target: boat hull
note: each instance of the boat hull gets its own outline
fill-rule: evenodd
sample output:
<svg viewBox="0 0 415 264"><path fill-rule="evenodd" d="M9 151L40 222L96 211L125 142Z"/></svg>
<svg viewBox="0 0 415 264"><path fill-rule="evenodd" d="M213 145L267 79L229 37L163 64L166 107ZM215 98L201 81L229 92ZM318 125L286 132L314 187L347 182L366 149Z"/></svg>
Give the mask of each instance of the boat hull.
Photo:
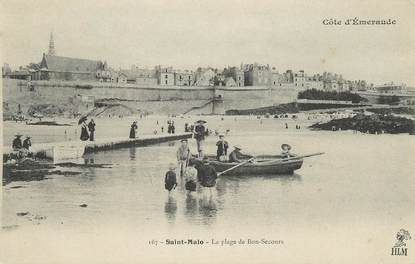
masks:
<svg viewBox="0 0 415 264"><path fill-rule="evenodd" d="M287 161L275 160L247 163L225 173L223 176L230 175L272 175L291 174L302 167L303 162L302 158L298 160L291 160ZM211 161L210 164L215 168L217 172L221 172L226 170L234 166L238 165L238 163L228 163L216 161Z"/></svg>

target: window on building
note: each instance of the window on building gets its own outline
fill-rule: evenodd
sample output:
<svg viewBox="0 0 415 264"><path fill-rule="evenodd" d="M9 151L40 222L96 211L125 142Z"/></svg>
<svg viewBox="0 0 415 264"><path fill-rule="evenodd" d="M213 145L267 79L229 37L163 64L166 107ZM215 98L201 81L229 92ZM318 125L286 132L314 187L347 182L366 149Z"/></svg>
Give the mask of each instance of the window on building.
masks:
<svg viewBox="0 0 415 264"><path fill-rule="evenodd" d="M166 86L168 83L168 81L166 79L165 82Z"/></svg>

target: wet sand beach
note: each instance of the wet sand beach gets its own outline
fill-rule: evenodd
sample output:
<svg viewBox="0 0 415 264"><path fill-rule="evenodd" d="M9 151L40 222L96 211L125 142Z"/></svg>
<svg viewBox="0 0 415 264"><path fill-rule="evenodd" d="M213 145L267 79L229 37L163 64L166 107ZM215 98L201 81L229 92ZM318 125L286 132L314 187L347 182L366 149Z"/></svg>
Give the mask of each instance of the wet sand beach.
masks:
<svg viewBox="0 0 415 264"><path fill-rule="evenodd" d="M160 260L161 256L175 252L175 263L185 260L190 249L201 256L208 254L212 261L218 260L216 253L224 251L223 247L148 247L149 240L182 239L241 238L283 240L284 245L260 247L268 254L282 258L301 254L296 263L307 260L308 250L322 250L327 252L323 259L330 258L331 241L338 241L337 247L348 247L347 252L358 252L361 243L371 243L388 251L399 228L414 228L415 214L411 209L415 201L414 193L413 166L410 156L414 156L414 137L407 134L393 135L356 134L351 131L311 131L305 128L315 121L300 116L298 120L231 116L207 116L208 127L222 131L231 130L226 138L230 145L242 144L244 152L254 155L265 154L278 154L282 143L291 144L294 153L303 154L325 151L324 155L305 159L302 168L293 175L244 177L223 176L218 180L211 199L204 199L201 190L191 196L186 195L183 179L179 179L179 185L170 198L164 189L164 176L170 162L175 162L175 154L179 141L140 148L131 148L102 152L86 156L86 160L95 164L111 164L110 168L90 167L70 168L80 173L72 175L48 175L46 179L29 182L13 182L3 187L2 231L1 247L7 260L19 259L20 252L25 252L31 263L55 263L60 258L70 259L74 264L98 254L110 262L129 262L144 255L143 251L154 256L154 261ZM133 118L118 120L97 119L97 137L126 136ZM33 133L33 142L61 141L63 136L49 137L49 128L31 128L18 124L5 126L5 140L12 135L11 131L20 128L21 133ZM139 133L152 133L157 120L166 127L167 117L150 117L139 120ZM178 131L183 131L184 123L195 121L201 117L174 118ZM212 135L206 140L206 153L215 154L216 136ZM229 247L225 249L242 257L248 257L247 247ZM355 259L352 253L335 263L349 263ZM382 259L384 255L371 252L367 258L372 260ZM6 243L10 237L22 237L11 244ZM63 132L64 127L55 127L52 133ZM194 139L190 140L191 150L196 150ZM294 129L297 123L302 129ZM118 258L112 255L116 249Z"/></svg>

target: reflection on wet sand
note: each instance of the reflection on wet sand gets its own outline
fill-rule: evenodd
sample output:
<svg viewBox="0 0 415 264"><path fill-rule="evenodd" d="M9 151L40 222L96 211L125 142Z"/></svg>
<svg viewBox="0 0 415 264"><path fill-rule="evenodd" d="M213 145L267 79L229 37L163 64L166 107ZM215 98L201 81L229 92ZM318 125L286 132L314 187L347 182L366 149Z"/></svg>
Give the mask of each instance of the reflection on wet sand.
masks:
<svg viewBox="0 0 415 264"><path fill-rule="evenodd" d="M136 147L130 147L129 150L129 155L131 156L129 156L131 161L134 161L136 158Z"/></svg>
<svg viewBox="0 0 415 264"><path fill-rule="evenodd" d="M190 221L188 222L194 222L197 212L197 195L193 194L187 194L185 202L186 204L184 213L185 217Z"/></svg>
<svg viewBox="0 0 415 264"><path fill-rule="evenodd" d="M174 223L176 218L177 207L177 203L175 198L171 195L169 195L166 202L165 201L164 211L167 219L169 223Z"/></svg>
<svg viewBox="0 0 415 264"><path fill-rule="evenodd" d="M251 185L255 185L258 181L271 183L276 181L280 186L289 185L302 180L300 174L294 174L292 175L283 175L279 176L271 175L264 175L252 177L248 176L230 177L222 178L218 180L215 188L204 188L200 186L196 192L188 193L184 187L184 180L179 176L176 192L168 197L165 203L165 212L166 218L169 223L174 223L178 208L177 204L181 205L183 200L183 213L186 220L190 223L209 225L213 224L220 213L220 211L225 209L226 199L227 195L238 196L240 193L241 183ZM179 202L175 201L177 197Z"/></svg>
<svg viewBox="0 0 415 264"><path fill-rule="evenodd" d="M199 212L202 218L201 219L202 223L206 225L212 224L216 219L217 214L217 210L216 203L213 198L212 196L203 196L203 198L199 200Z"/></svg>

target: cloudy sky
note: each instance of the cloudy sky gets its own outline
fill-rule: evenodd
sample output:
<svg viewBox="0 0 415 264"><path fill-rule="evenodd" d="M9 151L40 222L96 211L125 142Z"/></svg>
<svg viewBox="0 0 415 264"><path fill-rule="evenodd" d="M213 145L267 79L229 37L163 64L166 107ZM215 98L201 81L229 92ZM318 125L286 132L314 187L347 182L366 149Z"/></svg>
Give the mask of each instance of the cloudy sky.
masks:
<svg viewBox="0 0 415 264"><path fill-rule="evenodd" d="M326 1L275 1L259 0L254 1L184 0L119 0L109 1L73 0L63 1L41 0L4 0L1 13L2 59L13 67L41 60L42 53L47 51L50 31L54 32L57 54L62 56L106 60L113 68L128 67L132 64L151 67L157 64L191 69L198 66L211 66L221 68L228 65L257 62L274 66L281 71L288 69L298 70L302 69L311 73L327 71L342 73L347 79L364 79L378 84L391 81L404 82L415 87L415 0L374 1L370 0ZM324 26L322 20L331 18L342 20L356 17L363 19L397 19L397 24L393 26Z"/></svg>

